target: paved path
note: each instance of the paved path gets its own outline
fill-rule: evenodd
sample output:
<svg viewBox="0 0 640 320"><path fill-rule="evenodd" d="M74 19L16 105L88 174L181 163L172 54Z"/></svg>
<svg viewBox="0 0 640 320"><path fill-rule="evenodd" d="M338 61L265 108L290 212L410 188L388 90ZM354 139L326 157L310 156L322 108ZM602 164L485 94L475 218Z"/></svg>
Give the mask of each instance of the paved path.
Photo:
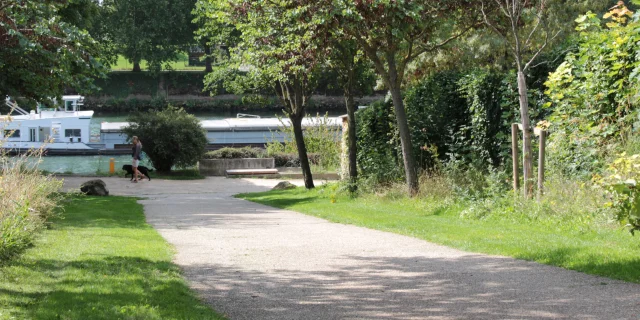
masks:
<svg viewBox="0 0 640 320"><path fill-rule="evenodd" d="M154 181L131 184L122 179L105 179L112 193L145 196L140 202L144 205L148 220L177 250L175 262L182 267L192 287L213 307L233 319L553 319L640 319L640 285L621 282L548 266L501 257L467 253L407 237L346 225L342 225L288 211L275 209L232 198L233 193L266 190L277 182L270 180L210 179L199 181ZM65 185L73 189L87 179L68 178Z"/></svg>

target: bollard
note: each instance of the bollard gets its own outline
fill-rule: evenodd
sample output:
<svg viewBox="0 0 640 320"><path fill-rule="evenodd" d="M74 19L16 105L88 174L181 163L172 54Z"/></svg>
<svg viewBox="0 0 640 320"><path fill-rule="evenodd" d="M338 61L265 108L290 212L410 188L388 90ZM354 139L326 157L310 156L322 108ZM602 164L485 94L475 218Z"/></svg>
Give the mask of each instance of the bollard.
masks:
<svg viewBox="0 0 640 320"><path fill-rule="evenodd" d="M114 174L115 172L115 160L114 158L110 158L109 165L109 172L110 174Z"/></svg>

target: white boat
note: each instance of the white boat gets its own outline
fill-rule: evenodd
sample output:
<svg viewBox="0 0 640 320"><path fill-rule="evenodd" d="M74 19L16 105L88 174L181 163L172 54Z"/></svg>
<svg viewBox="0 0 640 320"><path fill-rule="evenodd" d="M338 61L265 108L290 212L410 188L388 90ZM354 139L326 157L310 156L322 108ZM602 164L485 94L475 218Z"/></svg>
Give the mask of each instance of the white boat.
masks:
<svg viewBox="0 0 640 320"><path fill-rule="evenodd" d="M11 110L7 115L0 115L0 144L2 148L17 152L25 151L31 149L44 147L45 150L70 151L95 150L88 145L90 137L90 124L94 111L80 111L84 97L77 95L62 96L62 103L53 108L46 108L39 104L36 111L32 110L28 112L18 106L16 102L6 99L5 103Z"/></svg>
<svg viewBox="0 0 640 320"><path fill-rule="evenodd" d="M200 122L202 127L206 132L206 136L209 144L208 149L214 149L227 146L263 146L270 141L275 141L284 142L287 135L281 131L282 128L291 126L289 119L266 118L252 117L241 117L239 113L239 118L231 118L219 120L203 120ZM101 122L100 139L102 144L109 150L126 149L130 148L127 138L122 129L128 126L129 122ZM342 129L343 117L332 117L325 120L321 117L303 118L302 125L304 130L315 126L326 125L338 131Z"/></svg>

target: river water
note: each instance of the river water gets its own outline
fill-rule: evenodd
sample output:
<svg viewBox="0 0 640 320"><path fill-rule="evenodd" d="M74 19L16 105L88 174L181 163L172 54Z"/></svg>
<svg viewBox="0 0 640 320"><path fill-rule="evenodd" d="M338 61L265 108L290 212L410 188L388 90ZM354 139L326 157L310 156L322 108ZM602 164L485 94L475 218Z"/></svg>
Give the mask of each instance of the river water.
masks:
<svg viewBox="0 0 640 320"><path fill-rule="evenodd" d="M80 174L92 175L98 173L108 173L110 158L114 158L116 171L120 170L122 165L131 163L131 156L49 156L42 158L38 166L40 170L44 170L53 173ZM92 118L91 127L91 142L95 143L99 142L100 132L100 124L103 122L123 122L127 120L127 115L99 115ZM194 115L201 120L216 120L228 118L235 118L238 114L230 112L219 112L217 113L201 113ZM271 118L276 117L275 111L252 111L251 115L258 115L264 118ZM148 167L152 167L147 158L140 164ZM340 112L331 111L328 115L332 117L341 115ZM324 115L323 111L320 115Z"/></svg>

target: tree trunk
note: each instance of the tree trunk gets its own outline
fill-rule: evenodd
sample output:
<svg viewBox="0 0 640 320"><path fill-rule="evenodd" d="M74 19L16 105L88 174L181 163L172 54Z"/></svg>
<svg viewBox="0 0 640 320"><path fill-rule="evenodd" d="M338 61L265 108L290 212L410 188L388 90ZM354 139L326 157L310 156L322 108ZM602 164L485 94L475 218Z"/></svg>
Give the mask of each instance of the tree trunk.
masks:
<svg viewBox="0 0 640 320"><path fill-rule="evenodd" d="M211 47L205 43L204 45L205 57L205 72L209 73L213 71L212 68L212 60L210 54L211 56Z"/></svg>
<svg viewBox="0 0 640 320"><path fill-rule="evenodd" d="M350 183L349 190L354 193L357 189L357 179L358 175L357 168L357 145L355 112L356 108L353 95L352 84L353 80L350 78L347 91L345 89L345 96L348 120L348 149L349 171L349 179Z"/></svg>
<svg viewBox="0 0 640 320"><path fill-rule="evenodd" d="M405 171L406 180L409 191L412 196L415 196L419 190L418 179L415 161L413 155L413 148L407 118L403 101L399 84L394 78L390 83L390 89L394 106L398 128L400 135Z"/></svg>
<svg viewBox="0 0 640 320"><path fill-rule="evenodd" d="M524 195L529 198L533 196L533 177L532 156L531 133L531 129L529 117L527 87L525 76L523 71L518 71L518 81L519 97L520 109L523 133L523 163Z"/></svg>
<svg viewBox="0 0 640 320"><path fill-rule="evenodd" d="M141 68L140 63L141 62L137 61L133 63L133 70L131 71L136 72L141 72Z"/></svg>
<svg viewBox="0 0 640 320"><path fill-rule="evenodd" d="M306 146L304 140L303 132L301 123L304 116L304 114L295 113L290 113L289 116L293 129L301 165L301 168L303 175L304 182L307 189L311 189L315 187L314 185L307 152Z"/></svg>

